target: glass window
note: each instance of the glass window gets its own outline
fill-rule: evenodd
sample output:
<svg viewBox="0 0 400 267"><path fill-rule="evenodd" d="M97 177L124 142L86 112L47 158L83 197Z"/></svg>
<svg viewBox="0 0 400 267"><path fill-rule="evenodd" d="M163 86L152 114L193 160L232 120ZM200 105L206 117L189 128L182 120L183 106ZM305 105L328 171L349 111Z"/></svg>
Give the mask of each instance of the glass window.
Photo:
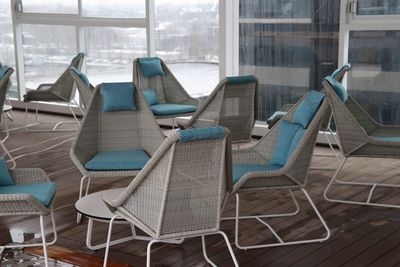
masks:
<svg viewBox="0 0 400 267"><path fill-rule="evenodd" d="M7 65L15 69L15 58L14 45L12 23L10 5L10 1L0 1L0 42L1 46L0 53L0 61L2 65ZM17 98L17 89L16 76L15 71L11 78L12 82L12 86L8 92L9 97Z"/></svg>
<svg viewBox="0 0 400 267"><path fill-rule="evenodd" d="M23 0L22 5L23 3L23 12L28 13L55 13L74 14L78 14L78 1L76 0L67 0L69 1L61 0L50 0L52 1L44 0Z"/></svg>
<svg viewBox="0 0 400 267"><path fill-rule="evenodd" d="M73 57L77 54L76 49L76 41L75 26L43 25L27 25L23 24L22 29L25 73L26 87L32 89L36 89L40 83L53 83L63 73L70 63Z"/></svg>
<svg viewBox="0 0 400 267"><path fill-rule="evenodd" d="M84 16L95 17L102 17L125 18L144 18L146 15L146 11L145 0L117 0L109 1L87 0L82 0L83 12Z"/></svg>
<svg viewBox="0 0 400 267"><path fill-rule="evenodd" d="M396 14L400 14L400 1L398 0L358 0L357 3L357 14L360 15L383 15Z"/></svg>
<svg viewBox="0 0 400 267"><path fill-rule="evenodd" d="M349 48L349 61L352 65L352 71L349 72L348 87L351 96L365 108L372 117L381 123L390 124L400 124L400 92L399 88L400 80L400 52L398 48L400 41L400 31L350 31Z"/></svg>
<svg viewBox="0 0 400 267"><path fill-rule="evenodd" d="M271 19L272 18L276 19L283 18L310 18L313 11L311 3L314 1L310 0L248 0L240 0L240 18L267 18Z"/></svg>
<svg viewBox="0 0 400 267"><path fill-rule="evenodd" d="M132 81L132 60L137 57L143 57L147 55L146 44L146 29L142 28L124 28L102 27L86 27L85 30L86 56L86 67L88 76L92 84L95 85L102 82L123 81Z"/></svg>
<svg viewBox="0 0 400 267"><path fill-rule="evenodd" d="M218 83L219 72L218 63L218 53L219 17L218 0L201 0L187 1L165 0L155 0L156 34L156 55L166 61L174 73L189 93L193 96L201 96L208 95Z"/></svg>
<svg viewBox="0 0 400 267"><path fill-rule="evenodd" d="M257 17L261 4L272 3L289 2L294 6L307 2L312 4L307 8L312 11L311 23L275 23L247 22L239 24L239 74L244 75L253 74L259 78L259 95L258 116L260 120L265 120L274 112L280 109L283 105L296 103L308 90L321 88L322 78L333 71L337 67L338 49L338 40L340 1L258 1L240 0L240 14L246 14L251 18ZM281 12L281 17L286 16L283 9L275 9ZM306 9L301 12L306 15ZM280 17L276 12L275 17Z"/></svg>

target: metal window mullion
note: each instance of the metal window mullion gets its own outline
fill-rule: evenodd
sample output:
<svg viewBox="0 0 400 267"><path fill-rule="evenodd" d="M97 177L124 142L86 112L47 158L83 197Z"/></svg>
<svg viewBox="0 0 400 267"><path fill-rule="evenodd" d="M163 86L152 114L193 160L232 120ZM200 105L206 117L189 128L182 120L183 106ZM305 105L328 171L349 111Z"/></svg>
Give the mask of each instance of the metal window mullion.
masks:
<svg viewBox="0 0 400 267"><path fill-rule="evenodd" d="M155 5L154 0L146 0L146 30L147 34L146 38L147 42L147 52L148 56L155 56Z"/></svg>
<svg viewBox="0 0 400 267"><path fill-rule="evenodd" d="M19 2L16 0L10 0L12 19L12 24L14 39L14 47L16 70L17 87L18 99L21 102L23 95L26 91L25 76L24 61L23 54L24 56L22 37L22 25L17 22L16 17L16 13L15 6Z"/></svg>

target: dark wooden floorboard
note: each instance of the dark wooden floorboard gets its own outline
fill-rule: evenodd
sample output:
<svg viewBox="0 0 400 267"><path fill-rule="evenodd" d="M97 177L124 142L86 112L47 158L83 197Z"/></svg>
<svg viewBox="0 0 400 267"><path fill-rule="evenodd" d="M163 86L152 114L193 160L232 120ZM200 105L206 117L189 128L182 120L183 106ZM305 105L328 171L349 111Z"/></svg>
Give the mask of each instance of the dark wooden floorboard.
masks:
<svg viewBox="0 0 400 267"><path fill-rule="evenodd" d="M322 194L334 172L329 170L310 170L307 190L330 227L332 234L331 238L323 243L251 250L245 251L234 247L234 221L222 221L221 227L228 235L238 260L241 266L376 266L380 267L400 265L400 216L398 210L385 208L374 208L333 203L324 200ZM25 156L17 160L18 167L41 167L47 172L51 180L57 183L57 198L55 204L55 215L59 236L57 245L100 257L104 256L104 249L92 252L85 246L87 219L78 225L75 223L76 215L74 204L77 199L81 174L70 159L69 152L72 140L68 140L63 144L50 150ZM341 180L382 181L400 184L400 161L391 159L350 159L339 176ZM200 238L186 239L182 245L161 244L155 245L152 251L152 262L154 266L207 266L203 256ZM318 237L322 235L323 231L313 211L300 192L295 192L303 209L296 217L271 219L267 220L285 240ZM259 214L287 211L294 208L289 197L281 192L258 192L241 195L241 214ZM16 156L51 147L58 142L72 138L74 134L70 132L50 133L28 133L21 129L12 132L6 146L11 150L20 147L25 147L12 153ZM111 247L110 257L116 261L135 266L144 266L147 242L137 241ZM27 232L34 233L39 232L38 217L0 217L0 244L10 242L8 229L14 227L23 229ZM240 223L240 241L244 244L256 244L273 241L272 236L263 225L254 220L247 220ZM232 261L223 239L220 235L207 236L208 255L219 266L233 266ZM360 200L364 200L368 194L368 188L356 188L338 185L333 188L331 195ZM106 179L108 178L92 179L91 191L127 186L132 178ZM400 196L396 190L376 189L374 200L389 203L400 203ZM95 223L92 243L105 242L108 225L101 223ZM332 158L314 157L312 167L337 167L337 162ZM130 235L130 228L124 224L114 227L113 239ZM233 195L227 203L224 216L233 216L235 208L235 199ZM10 128L21 126L23 121L23 112L15 111L15 121L8 124ZM327 148L317 147L316 152L330 153ZM45 118L63 118L55 115L44 115ZM50 220L45 223L50 227Z"/></svg>

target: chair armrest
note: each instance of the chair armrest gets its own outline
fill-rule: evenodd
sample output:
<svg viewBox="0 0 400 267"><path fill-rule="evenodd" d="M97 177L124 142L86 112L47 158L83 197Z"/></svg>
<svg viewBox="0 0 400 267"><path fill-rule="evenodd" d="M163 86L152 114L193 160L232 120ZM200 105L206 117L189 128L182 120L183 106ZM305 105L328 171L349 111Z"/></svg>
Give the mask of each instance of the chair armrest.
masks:
<svg viewBox="0 0 400 267"><path fill-rule="evenodd" d="M16 168L18 169L10 170L10 173L14 180L16 184L29 184L42 183L49 182L51 181L43 170L39 168Z"/></svg>

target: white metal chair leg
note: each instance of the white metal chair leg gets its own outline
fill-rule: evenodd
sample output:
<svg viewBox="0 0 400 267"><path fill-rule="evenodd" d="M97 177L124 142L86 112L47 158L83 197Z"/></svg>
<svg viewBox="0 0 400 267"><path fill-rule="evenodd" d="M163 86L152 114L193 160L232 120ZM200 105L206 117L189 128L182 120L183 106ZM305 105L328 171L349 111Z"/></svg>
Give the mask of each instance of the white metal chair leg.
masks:
<svg viewBox="0 0 400 267"><path fill-rule="evenodd" d="M301 188L301 190L305 195L307 199L320 221L324 228L326 232L325 236L321 238L310 239L294 241L284 241L272 227L268 223L263 220L261 216L240 216L239 214L240 202L240 198L238 193L236 193L236 203L235 226L235 245L240 249L245 249L243 250L252 249L263 248L281 246L293 245L311 243L318 242L322 242L328 239L331 235L330 230L323 219L315 205L309 196L305 189ZM256 245L244 246L239 244L239 219L247 219L252 218L257 219L261 223L266 226L278 241L279 242L275 243ZM268 216L264 216L265 219Z"/></svg>
<svg viewBox="0 0 400 267"><path fill-rule="evenodd" d="M115 220L118 216L116 215L114 215L111 219L109 223L109 227L107 236L107 240L105 250L105 254L103 263L103 267L107 267L108 256L109 254L109 250L111 239L112 230L113 224Z"/></svg>
<svg viewBox="0 0 400 267"><path fill-rule="evenodd" d="M90 181L91 180L90 177L87 176L83 176L81 179L80 183L79 198L79 199L87 195L89 191ZM77 217L77 224L79 224L80 223L82 218L82 214L78 212ZM83 193L83 185L86 179L87 179L86 187L84 196Z"/></svg>
<svg viewBox="0 0 400 267"><path fill-rule="evenodd" d="M43 250L45 261L45 266L48 267L48 258L47 247L44 228L43 216L41 214L40 219L40 224L42 239L43 246Z"/></svg>
<svg viewBox="0 0 400 267"><path fill-rule="evenodd" d="M151 246L155 243L160 242L157 240L152 240L148 243L147 248L146 263L146 267L150 267L151 259Z"/></svg>
<svg viewBox="0 0 400 267"><path fill-rule="evenodd" d="M372 206L392 208L400 208L400 205L388 204L384 204L373 202L371 202L374 190L378 187L396 188L400 189L400 184L388 184L372 182L359 182L343 181L337 178L339 174L347 160L347 158L344 158L336 172L330 181L324 192L324 197L327 201L331 202L349 204ZM335 181L338 185L359 186L366 186L371 188L365 201L356 201L341 199L330 197L328 197L328 192Z"/></svg>
<svg viewBox="0 0 400 267"><path fill-rule="evenodd" d="M64 121L39 121L38 104L37 100L36 102L35 115L35 122L30 124L29 125L27 121L28 113L28 103L26 103L25 108L25 131L30 132L67 132L76 131L76 129L72 129L58 130L57 129L60 125L68 123L76 123L80 126L80 122L72 108L69 102L67 105L71 113L74 118L74 120ZM50 129L28 129L31 127L37 125L42 125L47 123L48 124L53 124L54 122L54 126Z"/></svg>
<svg viewBox="0 0 400 267"><path fill-rule="evenodd" d="M239 265L237 261L236 257L231 246L228 238L224 232L222 231L220 231L217 233L222 235L230 253L232 259L235 267L238 267ZM205 235L203 235L201 236L202 240L202 247L204 258L206 259L207 263L214 267L217 267L217 265L208 257L206 249Z"/></svg>
<svg viewBox="0 0 400 267"><path fill-rule="evenodd" d="M12 245L0 246L0 255L7 248L18 248L35 247L42 246L45 260L45 266L48 266L48 259L47 246L55 244L57 240L57 233L55 221L54 216L54 212L52 209L51 213L51 217L53 232L53 240L50 242L46 242L44 227L44 219L42 215L41 215L39 219L40 221L40 229L41 233L42 243L22 244L16 244Z"/></svg>

